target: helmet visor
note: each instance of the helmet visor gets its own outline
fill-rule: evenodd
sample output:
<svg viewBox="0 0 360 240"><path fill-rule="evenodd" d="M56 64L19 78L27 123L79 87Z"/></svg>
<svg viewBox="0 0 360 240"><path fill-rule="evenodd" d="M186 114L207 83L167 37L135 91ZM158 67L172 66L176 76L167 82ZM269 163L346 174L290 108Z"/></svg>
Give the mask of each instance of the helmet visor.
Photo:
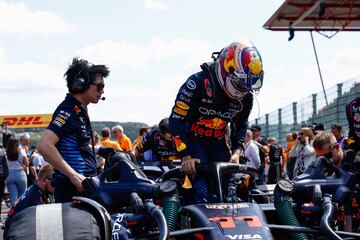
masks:
<svg viewBox="0 0 360 240"><path fill-rule="evenodd" d="M251 89L255 90L259 90L262 87L263 83L263 71L262 73L261 71L260 76L249 79L251 82Z"/></svg>
<svg viewBox="0 0 360 240"><path fill-rule="evenodd" d="M263 72L257 75L252 75L250 76L245 73L234 72L233 74L229 74L231 75L227 78L232 82L232 85L237 89L241 91L258 90L262 87L263 77Z"/></svg>

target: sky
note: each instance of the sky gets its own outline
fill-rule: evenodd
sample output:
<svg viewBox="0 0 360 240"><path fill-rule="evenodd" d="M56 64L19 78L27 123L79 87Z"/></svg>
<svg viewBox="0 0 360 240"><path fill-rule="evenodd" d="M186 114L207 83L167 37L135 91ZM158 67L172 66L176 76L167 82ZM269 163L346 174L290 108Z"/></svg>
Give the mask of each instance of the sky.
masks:
<svg viewBox="0 0 360 240"><path fill-rule="evenodd" d="M322 90L309 32L296 32L293 40L288 42L288 32L275 32L266 30L262 27L283 2L279 0L222 0L105 0L101 1L87 0L0 0L0 115L8 115L42 113L52 113L65 96L67 91L63 75L73 57L77 56L95 64L106 64L110 69L110 75L105 81L105 101L89 105L89 114L92 121L142 122L152 125L169 115L179 88L191 74L200 71L200 65L211 60L211 53L220 50L227 45L240 39L249 39L254 43L262 56L265 75L263 86L250 116L251 120ZM360 32L341 32L329 39L314 32L314 37L325 86L327 88L360 75Z"/></svg>

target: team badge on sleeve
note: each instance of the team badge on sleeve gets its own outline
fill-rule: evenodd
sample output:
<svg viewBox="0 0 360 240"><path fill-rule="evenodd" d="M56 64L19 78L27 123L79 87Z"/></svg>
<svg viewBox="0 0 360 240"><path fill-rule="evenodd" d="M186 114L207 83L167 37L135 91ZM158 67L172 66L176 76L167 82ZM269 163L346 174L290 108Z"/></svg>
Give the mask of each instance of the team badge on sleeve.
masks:
<svg viewBox="0 0 360 240"><path fill-rule="evenodd" d="M182 109L187 110L189 110L190 109L189 104L188 106L185 102L181 101L176 101L176 106L177 106Z"/></svg>
<svg viewBox="0 0 360 240"><path fill-rule="evenodd" d="M182 116L186 116L188 112L188 111L185 110L175 106L173 110L173 112L174 112Z"/></svg>
<svg viewBox="0 0 360 240"><path fill-rule="evenodd" d="M66 124L66 123L68 119L71 115L71 114L63 110L61 110L53 120L52 123L53 124L59 127L61 127Z"/></svg>
<svg viewBox="0 0 360 240"><path fill-rule="evenodd" d="M188 89L193 90L196 88L196 84L195 81L190 79L190 80L187 81L186 85Z"/></svg>
<svg viewBox="0 0 360 240"><path fill-rule="evenodd" d="M185 143L181 140L179 136L175 136L174 139L177 151L180 152L186 149L187 147Z"/></svg>

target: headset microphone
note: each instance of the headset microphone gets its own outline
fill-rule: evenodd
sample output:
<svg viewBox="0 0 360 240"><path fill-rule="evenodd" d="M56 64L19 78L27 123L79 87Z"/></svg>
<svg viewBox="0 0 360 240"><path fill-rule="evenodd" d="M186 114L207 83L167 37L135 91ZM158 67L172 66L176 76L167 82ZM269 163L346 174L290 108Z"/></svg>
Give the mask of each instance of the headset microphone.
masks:
<svg viewBox="0 0 360 240"><path fill-rule="evenodd" d="M99 99L104 101L106 98L104 97L102 97Z"/></svg>

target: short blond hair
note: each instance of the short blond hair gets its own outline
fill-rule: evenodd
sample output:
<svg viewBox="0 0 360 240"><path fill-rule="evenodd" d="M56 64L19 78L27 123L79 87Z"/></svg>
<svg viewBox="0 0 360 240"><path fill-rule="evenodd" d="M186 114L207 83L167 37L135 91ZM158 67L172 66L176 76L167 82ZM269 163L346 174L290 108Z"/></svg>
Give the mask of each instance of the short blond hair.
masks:
<svg viewBox="0 0 360 240"><path fill-rule="evenodd" d="M43 166L42 166L39 171L38 177L39 179L46 178L51 179L54 171L54 167L52 165L48 164L47 164Z"/></svg>
<svg viewBox="0 0 360 240"><path fill-rule="evenodd" d="M321 131L315 136L313 143L314 150L315 149L320 149L327 145L331 146L332 145L337 143L335 137L331 132Z"/></svg>

